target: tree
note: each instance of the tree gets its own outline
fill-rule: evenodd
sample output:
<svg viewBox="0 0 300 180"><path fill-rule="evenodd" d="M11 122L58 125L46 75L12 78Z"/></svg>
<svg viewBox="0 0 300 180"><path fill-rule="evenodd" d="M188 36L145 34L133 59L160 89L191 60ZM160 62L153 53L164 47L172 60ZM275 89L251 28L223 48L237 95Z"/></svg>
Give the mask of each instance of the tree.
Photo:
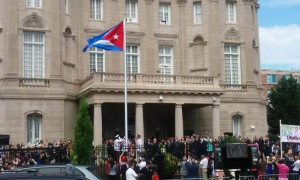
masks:
<svg viewBox="0 0 300 180"><path fill-rule="evenodd" d="M74 145L73 149L74 151L74 155L76 158L77 163L81 165L88 165L90 164L90 160L93 152L93 148L94 148L92 143L93 141L93 127L89 116L88 109L88 105L85 98L82 98L80 101L79 109L76 122L74 129Z"/></svg>
<svg viewBox="0 0 300 180"><path fill-rule="evenodd" d="M272 88L268 96L269 100L269 103L267 107L267 119L269 127L269 133L270 137L274 137L280 134L280 128L279 126L280 122L278 121L282 120L282 124L295 125L300 125L300 88L298 84L296 79L291 74L288 76L283 76L279 82Z"/></svg>

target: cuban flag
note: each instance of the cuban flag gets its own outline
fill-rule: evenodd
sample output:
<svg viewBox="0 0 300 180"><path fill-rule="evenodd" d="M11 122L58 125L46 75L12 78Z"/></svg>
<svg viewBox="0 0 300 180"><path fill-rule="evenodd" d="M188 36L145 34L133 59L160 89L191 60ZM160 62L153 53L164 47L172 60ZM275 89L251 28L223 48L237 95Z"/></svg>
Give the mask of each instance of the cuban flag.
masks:
<svg viewBox="0 0 300 180"><path fill-rule="evenodd" d="M97 36L92 37L92 38L87 40L88 44L84 47L83 52L87 52L85 51L90 47L95 47L103 49L109 51L123 51L124 45L124 26L123 21L121 22L115 26L101 34Z"/></svg>

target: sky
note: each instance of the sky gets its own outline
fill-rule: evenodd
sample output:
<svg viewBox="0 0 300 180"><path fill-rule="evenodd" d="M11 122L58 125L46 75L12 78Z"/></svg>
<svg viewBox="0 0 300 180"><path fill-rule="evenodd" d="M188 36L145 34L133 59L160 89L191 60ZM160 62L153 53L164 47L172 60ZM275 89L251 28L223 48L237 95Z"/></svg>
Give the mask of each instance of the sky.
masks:
<svg viewBox="0 0 300 180"><path fill-rule="evenodd" d="M260 41L260 52L261 68L268 69L296 70L300 70L300 0L259 0L260 7L258 10L259 25Z"/></svg>

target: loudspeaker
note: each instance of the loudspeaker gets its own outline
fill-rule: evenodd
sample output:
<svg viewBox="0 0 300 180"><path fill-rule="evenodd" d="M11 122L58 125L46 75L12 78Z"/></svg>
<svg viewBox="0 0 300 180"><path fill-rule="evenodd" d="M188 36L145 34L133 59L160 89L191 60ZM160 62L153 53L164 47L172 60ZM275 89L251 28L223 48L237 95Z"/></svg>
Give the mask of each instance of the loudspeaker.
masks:
<svg viewBox="0 0 300 180"><path fill-rule="evenodd" d="M10 135L0 135L0 145L9 145L9 143Z"/></svg>
<svg viewBox="0 0 300 180"><path fill-rule="evenodd" d="M246 143L229 143L231 144L226 144L226 158L230 159L233 158L248 158L248 147Z"/></svg>
<svg viewBox="0 0 300 180"><path fill-rule="evenodd" d="M255 145L249 145L249 155L251 163L251 168L259 168L259 164L258 151L258 147Z"/></svg>
<svg viewBox="0 0 300 180"><path fill-rule="evenodd" d="M223 159L222 152L222 148L220 147L215 147L214 154L214 168L217 169L223 169L223 161L222 157Z"/></svg>

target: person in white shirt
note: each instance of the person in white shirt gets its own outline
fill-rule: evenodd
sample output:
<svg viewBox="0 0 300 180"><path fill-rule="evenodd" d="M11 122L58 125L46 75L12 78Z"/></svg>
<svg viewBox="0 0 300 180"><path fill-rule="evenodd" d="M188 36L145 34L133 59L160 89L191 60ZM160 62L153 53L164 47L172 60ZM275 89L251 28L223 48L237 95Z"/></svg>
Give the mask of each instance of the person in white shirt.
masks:
<svg viewBox="0 0 300 180"><path fill-rule="evenodd" d="M123 138L122 140L121 137L120 138L119 134L115 136L114 144L115 158L113 159L118 160L119 159L121 147L121 143L123 142Z"/></svg>
<svg viewBox="0 0 300 180"><path fill-rule="evenodd" d="M295 161L292 166L294 166L293 171L293 173L297 173L298 175L300 167L300 163L299 156L295 156Z"/></svg>
<svg viewBox="0 0 300 180"><path fill-rule="evenodd" d="M140 169L140 170L147 165L146 164L145 158L141 158L141 161L138 165Z"/></svg>
<svg viewBox="0 0 300 180"><path fill-rule="evenodd" d="M141 138L141 135L137 134L136 139L136 148L138 156L139 156L138 159L140 161L142 157L142 150L143 142Z"/></svg>
<svg viewBox="0 0 300 180"><path fill-rule="evenodd" d="M207 176L207 172L208 162L208 158L204 155L202 155L201 158L200 165L199 163L202 172L201 175L202 175L202 179L207 180L208 179Z"/></svg>
<svg viewBox="0 0 300 180"><path fill-rule="evenodd" d="M134 170L134 163L132 162L130 162L128 170L126 172L126 180L136 180L139 176Z"/></svg>

